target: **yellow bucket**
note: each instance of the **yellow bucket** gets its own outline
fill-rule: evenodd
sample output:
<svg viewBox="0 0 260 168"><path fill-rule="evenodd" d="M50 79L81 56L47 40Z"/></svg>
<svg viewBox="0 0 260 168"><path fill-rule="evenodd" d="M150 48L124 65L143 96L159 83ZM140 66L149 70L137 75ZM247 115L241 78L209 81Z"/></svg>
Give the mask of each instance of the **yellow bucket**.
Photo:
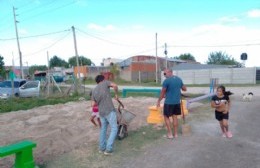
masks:
<svg viewBox="0 0 260 168"><path fill-rule="evenodd" d="M148 117L147 118L147 123L154 124L162 124L164 121L162 113L161 114L162 107L159 107L159 108L156 106L151 106L147 109L149 109L149 113L150 112Z"/></svg>

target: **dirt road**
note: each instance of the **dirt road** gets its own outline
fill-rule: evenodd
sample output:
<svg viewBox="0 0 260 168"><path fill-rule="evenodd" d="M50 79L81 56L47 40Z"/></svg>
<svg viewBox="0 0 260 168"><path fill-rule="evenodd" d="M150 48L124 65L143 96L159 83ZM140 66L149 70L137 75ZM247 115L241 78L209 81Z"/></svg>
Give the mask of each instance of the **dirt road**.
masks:
<svg viewBox="0 0 260 168"><path fill-rule="evenodd" d="M230 118L230 125L235 137L231 139L221 138L217 121L214 119L214 115L208 104L191 110L189 123L192 127L192 135L188 137L181 136L177 139L172 141L162 138L159 145L148 148L137 157L125 157L119 165L106 165L109 167L144 167L151 168L166 167L191 168L216 167L243 168L247 167L252 168L260 168L260 135L259 131L260 125L260 115L259 111L260 107L260 87L255 87L251 88L226 88L236 93L232 97L233 103ZM56 157L82 147L82 149L90 149L95 142L96 144L98 137L98 129L94 127L88 120L90 116L90 103L87 101L76 102L42 107L3 114L0 115L0 146L24 139L29 139L37 142L37 147L34 151L35 160L39 164L51 160ZM146 118L149 113L148 107L155 104L157 99L144 97L135 98L130 97L122 100L126 104L126 108L137 115L131 124L130 129L134 130L143 126L147 125ZM249 91L253 91L255 95L252 102L243 102L241 98L242 93ZM0 159L0 168L7 168L12 167L13 157L10 158ZM199 91L195 87L194 92L205 93L210 88L203 88ZM193 88L189 88L189 93L192 93ZM64 167L66 164L66 160L64 160Z"/></svg>
<svg viewBox="0 0 260 168"><path fill-rule="evenodd" d="M143 167L148 168L176 168L221 168L260 168L260 134L259 130L260 126L260 118L259 107L260 97L258 96L251 102L242 102L240 96L238 97L233 97L232 109L230 115L230 128L234 134L233 138L229 139L221 137L220 130L217 122L214 118L214 113L209 113L208 116L203 119L191 120L190 124L192 127L192 135L187 137L178 137L178 139L170 140L162 140L158 146L149 149L139 156L126 161L119 166L129 168ZM196 115L202 115L207 112L203 110L201 112L196 110L196 114L190 114L195 118Z"/></svg>

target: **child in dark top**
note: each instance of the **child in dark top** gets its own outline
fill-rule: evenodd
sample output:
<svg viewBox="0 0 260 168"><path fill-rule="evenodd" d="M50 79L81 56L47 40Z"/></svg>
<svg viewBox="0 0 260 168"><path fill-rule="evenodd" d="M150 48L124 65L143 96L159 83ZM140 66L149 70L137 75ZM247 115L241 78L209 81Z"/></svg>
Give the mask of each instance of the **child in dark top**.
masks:
<svg viewBox="0 0 260 168"><path fill-rule="evenodd" d="M231 132L229 130L228 125L229 113L231 105L231 102L229 96L234 93L229 92L231 91L226 91L224 85L223 87L222 85L217 88L217 92L215 96L212 97L211 103L211 107L214 108L215 108L215 117L219 122L222 132L222 136L225 137L230 138L233 136Z"/></svg>

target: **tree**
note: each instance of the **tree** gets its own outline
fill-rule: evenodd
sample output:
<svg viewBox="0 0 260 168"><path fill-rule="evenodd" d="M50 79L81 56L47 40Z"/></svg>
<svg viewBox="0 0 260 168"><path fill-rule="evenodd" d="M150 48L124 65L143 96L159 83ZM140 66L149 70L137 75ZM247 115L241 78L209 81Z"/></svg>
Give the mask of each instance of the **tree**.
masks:
<svg viewBox="0 0 260 168"><path fill-rule="evenodd" d="M91 60L83 56L80 56L78 57L79 65L85 66L83 65L91 65ZM72 56L74 57L69 58L68 62L70 65L71 66L77 66L77 63L76 56Z"/></svg>
<svg viewBox="0 0 260 168"><path fill-rule="evenodd" d="M207 64L211 64L224 65L235 65L239 67L240 67L243 65L235 60L235 59L224 52L220 51L216 51L218 52L211 52L208 57Z"/></svg>
<svg viewBox="0 0 260 168"><path fill-rule="evenodd" d="M29 70L29 74L33 75L35 71L46 71L48 69L46 65L32 65L34 66L30 66Z"/></svg>
<svg viewBox="0 0 260 168"><path fill-rule="evenodd" d="M0 55L0 76L4 77L5 76L5 72L4 61L3 62L4 58Z"/></svg>
<svg viewBox="0 0 260 168"><path fill-rule="evenodd" d="M111 62L110 65L110 71L115 77L116 79L119 75L119 70L117 64L115 64Z"/></svg>
<svg viewBox="0 0 260 168"><path fill-rule="evenodd" d="M184 53L186 54L182 54L179 56L173 57L176 59L184 60L188 60L196 62L195 57L189 53Z"/></svg>
<svg viewBox="0 0 260 168"><path fill-rule="evenodd" d="M50 66L51 68L56 67L63 67L68 68L69 66L68 62L67 62L64 60L55 55L54 57L50 59Z"/></svg>

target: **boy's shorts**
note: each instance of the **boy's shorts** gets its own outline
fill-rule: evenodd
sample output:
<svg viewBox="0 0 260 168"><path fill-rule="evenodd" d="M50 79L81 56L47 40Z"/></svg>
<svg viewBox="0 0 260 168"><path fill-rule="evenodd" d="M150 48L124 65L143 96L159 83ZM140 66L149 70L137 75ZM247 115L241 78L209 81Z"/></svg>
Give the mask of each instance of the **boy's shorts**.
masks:
<svg viewBox="0 0 260 168"><path fill-rule="evenodd" d="M163 113L164 111L164 116L169 117L173 115L180 115L181 113L181 109L180 104L173 104L175 105L171 104L164 104L164 108Z"/></svg>
<svg viewBox="0 0 260 168"><path fill-rule="evenodd" d="M216 110L215 111L215 117L218 121L222 121L224 119L228 120L229 118L229 112L226 113L220 112Z"/></svg>

